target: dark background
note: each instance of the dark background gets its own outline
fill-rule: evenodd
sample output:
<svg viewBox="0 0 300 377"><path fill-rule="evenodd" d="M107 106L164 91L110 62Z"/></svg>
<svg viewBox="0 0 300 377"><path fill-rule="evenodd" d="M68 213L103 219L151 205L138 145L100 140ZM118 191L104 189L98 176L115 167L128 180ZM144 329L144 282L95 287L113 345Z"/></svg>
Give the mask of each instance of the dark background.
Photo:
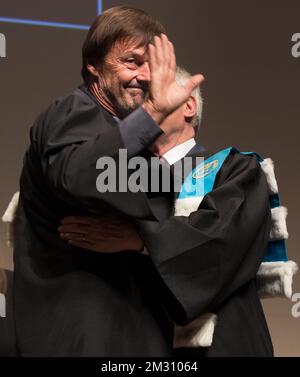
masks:
<svg viewBox="0 0 300 377"><path fill-rule="evenodd" d="M300 235L297 218L300 211L298 166L299 162L298 152L300 112L300 60L291 56L291 36L300 31L300 0L275 1L267 0L229 0L225 1L209 0L135 0L129 1L103 0L103 9L116 5L129 5L141 8L158 18L167 28L169 37L175 44L178 62L193 73L202 72L206 79L202 87L204 102L204 112L199 139L207 148L220 148L233 145L242 150L254 150L274 160L283 204L289 209L288 226L290 237L287 244L290 258L299 262L299 251ZM0 32L6 36L7 58L0 58L0 156L1 162L0 213L3 213L13 193L18 190L18 182L24 152L28 142L28 131L37 115L55 99L68 93L81 82L81 47L87 31L47 27L12 24L0 22ZM31 0L0 0L0 17L9 17L90 25L96 15L96 0L53 0L49 1ZM264 306L277 355L300 356L299 332L300 318L293 318L291 314L292 302L280 299L264 300ZM5 246L5 228L1 223L0 258L0 267L12 269L12 251ZM300 279L298 275L294 284L294 292L300 292Z"/></svg>

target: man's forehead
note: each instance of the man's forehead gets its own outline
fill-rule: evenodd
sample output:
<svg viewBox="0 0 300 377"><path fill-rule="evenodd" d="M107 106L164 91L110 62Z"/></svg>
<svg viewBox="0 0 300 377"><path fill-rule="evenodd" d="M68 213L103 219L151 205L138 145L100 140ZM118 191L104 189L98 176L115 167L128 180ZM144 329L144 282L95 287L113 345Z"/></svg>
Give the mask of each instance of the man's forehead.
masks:
<svg viewBox="0 0 300 377"><path fill-rule="evenodd" d="M129 39L130 40L125 40L117 41L113 47L114 52L115 52L119 54L124 54L132 52L133 53L139 55L144 55L147 51L147 47L146 45L142 45L140 41Z"/></svg>

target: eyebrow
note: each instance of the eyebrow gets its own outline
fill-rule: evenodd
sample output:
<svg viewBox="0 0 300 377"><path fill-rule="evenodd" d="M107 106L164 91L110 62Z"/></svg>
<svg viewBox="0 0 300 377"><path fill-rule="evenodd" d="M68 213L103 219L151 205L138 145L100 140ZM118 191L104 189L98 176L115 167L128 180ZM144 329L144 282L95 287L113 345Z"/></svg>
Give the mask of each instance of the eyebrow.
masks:
<svg viewBox="0 0 300 377"><path fill-rule="evenodd" d="M141 52L139 52L135 50L130 50L132 51L128 51L123 54L122 53L122 58L133 57L144 58L145 61L148 60L148 55L147 51Z"/></svg>

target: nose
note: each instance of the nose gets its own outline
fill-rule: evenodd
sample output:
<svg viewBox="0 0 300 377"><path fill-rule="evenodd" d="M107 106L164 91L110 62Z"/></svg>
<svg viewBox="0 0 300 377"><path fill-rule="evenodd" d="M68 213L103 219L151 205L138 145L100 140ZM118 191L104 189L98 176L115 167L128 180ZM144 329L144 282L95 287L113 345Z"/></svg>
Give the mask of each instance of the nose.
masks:
<svg viewBox="0 0 300 377"><path fill-rule="evenodd" d="M137 77L136 75L137 80L142 81L150 82L150 69L149 64L148 62L144 62L143 64L139 66L138 71Z"/></svg>

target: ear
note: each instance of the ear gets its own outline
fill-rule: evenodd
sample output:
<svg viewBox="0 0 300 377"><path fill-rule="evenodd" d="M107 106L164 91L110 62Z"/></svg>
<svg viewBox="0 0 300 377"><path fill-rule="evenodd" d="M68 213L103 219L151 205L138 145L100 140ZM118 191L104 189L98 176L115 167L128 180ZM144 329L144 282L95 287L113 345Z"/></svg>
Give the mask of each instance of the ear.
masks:
<svg viewBox="0 0 300 377"><path fill-rule="evenodd" d="M93 76L98 78L99 76L99 74L97 70L93 65L89 64L88 63L86 67L88 70Z"/></svg>
<svg viewBox="0 0 300 377"><path fill-rule="evenodd" d="M184 115L185 117L189 118L193 118L196 114L197 109L196 102L195 98L192 96L190 96L185 104Z"/></svg>

